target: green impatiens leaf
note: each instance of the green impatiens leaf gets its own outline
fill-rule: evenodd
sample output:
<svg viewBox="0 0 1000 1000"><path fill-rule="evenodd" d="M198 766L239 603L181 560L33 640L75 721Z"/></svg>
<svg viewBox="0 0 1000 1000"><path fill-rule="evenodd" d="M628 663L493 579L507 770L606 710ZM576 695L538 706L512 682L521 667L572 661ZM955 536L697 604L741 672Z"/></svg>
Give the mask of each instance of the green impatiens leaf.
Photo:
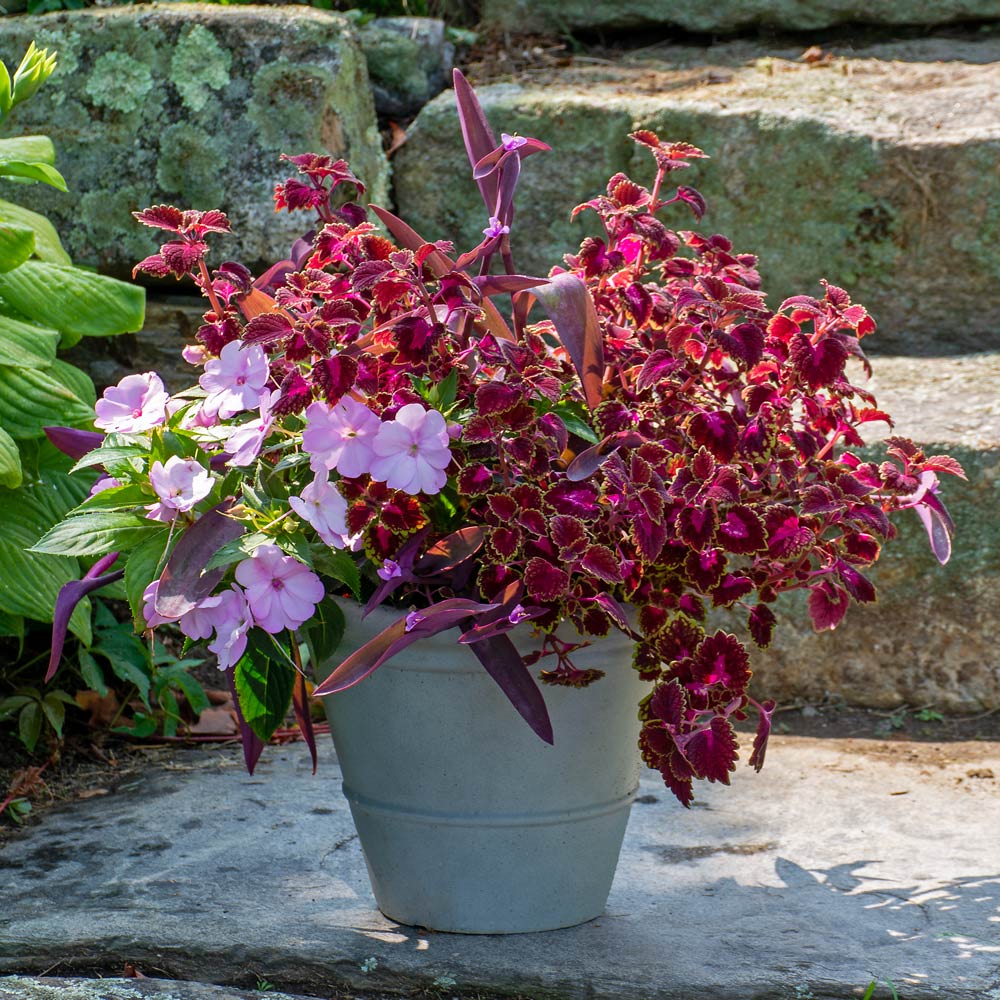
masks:
<svg viewBox="0 0 1000 1000"><path fill-rule="evenodd" d="M140 330L144 321L145 291L135 285L73 267L37 261L28 261L16 270L0 275L0 296L21 314L73 338L83 336L104 336Z"/></svg>
<svg viewBox="0 0 1000 1000"><path fill-rule="evenodd" d="M289 666L270 658L271 650L262 643L258 644L255 633L260 630L252 630L246 653L236 665L234 679L241 712L248 725L265 744L285 719L291 703L295 674Z"/></svg>
<svg viewBox="0 0 1000 1000"><path fill-rule="evenodd" d="M0 426L0 486L11 489L16 488L21 485L23 476L19 451L16 443L7 432Z"/></svg>
<svg viewBox="0 0 1000 1000"><path fill-rule="evenodd" d="M9 271L21 265L33 255L35 248L35 235L33 229L16 224L0 221L0 272Z"/></svg>
<svg viewBox="0 0 1000 1000"><path fill-rule="evenodd" d="M81 398L66 381L79 382L75 377L67 377L68 364L64 369L46 371L34 369L0 365L0 425L16 440L35 438L41 435L46 425L77 425L89 423L93 416L93 385L86 397ZM82 383L78 383L75 388L83 389Z"/></svg>
<svg viewBox="0 0 1000 1000"><path fill-rule="evenodd" d="M53 526L29 551L39 553L80 556L87 555L99 555L114 551L130 551L143 542L154 532L162 530L160 525L133 514L112 512L93 512L77 515Z"/></svg>
<svg viewBox="0 0 1000 1000"><path fill-rule="evenodd" d="M158 578L175 543L180 536L179 532L171 533L167 527L163 527L142 541L129 556L126 564L124 581L127 598L132 612L134 625L138 632L145 630L146 624L143 614L143 591L153 580Z"/></svg>
<svg viewBox="0 0 1000 1000"><path fill-rule="evenodd" d="M54 264L69 265L73 262L63 247L57 231L50 221L42 215L8 201L0 199L0 220L6 223L29 228L34 232L35 240L34 248L35 256L40 260Z"/></svg>

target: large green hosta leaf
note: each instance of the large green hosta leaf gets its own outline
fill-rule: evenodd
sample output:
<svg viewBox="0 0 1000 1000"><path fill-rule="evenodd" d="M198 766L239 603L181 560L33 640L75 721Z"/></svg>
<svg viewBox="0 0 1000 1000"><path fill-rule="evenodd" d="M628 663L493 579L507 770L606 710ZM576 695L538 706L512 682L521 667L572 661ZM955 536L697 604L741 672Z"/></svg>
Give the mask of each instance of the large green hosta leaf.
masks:
<svg viewBox="0 0 1000 1000"><path fill-rule="evenodd" d="M33 255L35 247L35 238L34 229L0 220L0 272L6 272L18 267L26 261Z"/></svg>
<svg viewBox="0 0 1000 1000"><path fill-rule="evenodd" d="M0 610L9 615L22 616L41 621L50 621L60 586L77 578L83 573L76 558L31 553L24 551L84 498L87 491L87 482L78 482L65 475L51 474L42 481L16 490L0 490L0 594ZM75 610L70 621L70 629L87 644L91 642L89 601L83 601Z"/></svg>
<svg viewBox="0 0 1000 1000"><path fill-rule="evenodd" d="M16 440L39 437L47 425L77 425L86 423L93 418L93 388L92 383L84 399L77 393L85 388L76 376L70 376L68 370L72 367L55 361L49 370L41 370L0 365L0 425Z"/></svg>
<svg viewBox="0 0 1000 1000"><path fill-rule="evenodd" d="M0 296L22 315L60 331L71 339L83 336L103 336L140 330L144 321L145 293L141 287L73 267L37 261L28 261L16 270L0 275Z"/></svg>
<svg viewBox="0 0 1000 1000"><path fill-rule="evenodd" d="M35 325L6 315L0 309L0 365L10 365L27 368L48 368L56 358L56 352L60 338L58 331Z"/></svg>
<svg viewBox="0 0 1000 1000"><path fill-rule="evenodd" d="M16 443L4 429L0 426L0 487L14 489L21 485L22 479L22 470L19 450Z"/></svg>
<svg viewBox="0 0 1000 1000"><path fill-rule="evenodd" d="M53 165L55 161L55 149L54 145L49 137L40 135L27 135L0 139L0 165L12 161L38 162Z"/></svg>
<svg viewBox="0 0 1000 1000"><path fill-rule="evenodd" d="M0 199L0 221L32 229L35 236L35 255L42 261L69 266L73 262L63 247L55 227L44 216L16 204Z"/></svg>

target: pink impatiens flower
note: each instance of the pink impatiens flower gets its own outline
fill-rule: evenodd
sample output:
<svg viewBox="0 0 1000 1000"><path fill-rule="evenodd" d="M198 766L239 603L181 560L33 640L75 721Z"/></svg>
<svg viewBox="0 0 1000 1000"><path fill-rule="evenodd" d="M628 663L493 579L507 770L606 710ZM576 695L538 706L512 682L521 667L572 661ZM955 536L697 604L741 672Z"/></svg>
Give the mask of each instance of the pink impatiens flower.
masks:
<svg viewBox="0 0 1000 1000"><path fill-rule="evenodd" d="M176 455L170 457L165 464L157 460L152 464L149 474L150 482L160 499L159 503L147 506L148 516L152 520L172 521L178 513L190 510L212 491L213 480L209 472L196 460L185 460Z"/></svg>
<svg viewBox="0 0 1000 1000"><path fill-rule="evenodd" d="M335 486L328 481L326 471L318 474L312 482L302 489L301 496L289 496L289 506L315 529L323 542L332 547L344 549L347 545L348 528L345 521L347 510L347 503Z"/></svg>
<svg viewBox="0 0 1000 1000"><path fill-rule="evenodd" d="M181 618L179 625L183 633L193 639L205 639L215 632L215 640L208 644L208 649L217 655L219 670L225 670L236 663L245 651L247 643L247 633L254 623L243 591L234 585L229 589L202 601L197 608Z"/></svg>
<svg viewBox="0 0 1000 1000"><path fill-rule="evenodd" d="M272 634L288 629L296 629L313 616L316 604L324 597L324 587L318 576L297 560L285 554L274 543L266 543L256 548L251 557L238 564L235 572L236 580L246 588L246 596L254 621L259 627Z"/></svg>
<svg viewBox="0 0 1000 1000"><path fill-rule="evenodd" d="M230 434L225 446L225 451L231 455L227 464L240 467L249 465L256 459L272 425L271 405L276 395L265 389L260 395L259 416L241 425Z"/></svg>
<svg viewBox="0 0 1000 1000"><path fill-rule="evenodd" d="M155 606L159 580L154 580L143 590L143 614L147 627L151 629L163 624L171 623L177 620L176 618L168 618L161 615L155 610Z"/></svg>
<svg viewBox="0 0 1000 1000"><path fill-rule="evenodd" d="M320 401L310 404L306 410L307 425L303 433L303 447L310 456L312 469L316 471L336 469L343 477L356 477L369 472L373 456L372 443L380 427L380 420L368 407L348 396L332 407Z"/></svg>
<svg viewBox="0 0 1000 1000"><path fill-rule="evenodd" d="M258 406L262 392L271 376L267 357L262 347L257 344L246 347L239 341L232 341L223 347L219 357L208 361L198 383L209 393L202 407L209 413L216 414L223 419L227 419L235 414Z"/></svg>
<svg viewBox="0 0 1000 1000"><path fill-rule="evenodd" d="M398 412L395 419L381 424L374 441L375 460L371 464L370 473L373 479L384 482L391 488L401 490L412 495L422 492L428 494L438 493L448 480L445 471L451 460L448 431L444 417L437 410L428 410L418 403L404 405Z"/></svg>
<svg viewBox="0 0 1000 1000"><path fill-rule="evenodd" d="M116 386L106 389L101 399L95 405L96 418L94 422L96 426L108 432L137 433L148 430L160 424L165 420L168 395L159 376L152 372L126 376Z"/></svg>

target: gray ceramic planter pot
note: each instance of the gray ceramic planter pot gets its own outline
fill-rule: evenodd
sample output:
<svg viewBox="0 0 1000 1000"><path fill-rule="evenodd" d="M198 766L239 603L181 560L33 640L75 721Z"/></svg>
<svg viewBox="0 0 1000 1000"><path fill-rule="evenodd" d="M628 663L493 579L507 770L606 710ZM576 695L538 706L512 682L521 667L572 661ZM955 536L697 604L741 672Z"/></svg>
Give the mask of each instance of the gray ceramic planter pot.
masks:
<svg viewBox="0 0 1000 1000"><path fill-rule="evenodd" d="M457 630L415 644L352 689L324 699L345 785L379 909L394 921L446 931L472 933L517 933L571 926L601 915L606 904L638 779L637 704L646 689L631 666L631 643L616 633L574 656L577 666L606 670L606 676L583 690L547 687L543 690L553 724L555 745L547 746L532 733L473 655L457 643ZM381 608L361 622L359 607L349 605L342 652L354 650L400 615ZM525 652L535 647L526 631L518 646Z"/></svg>

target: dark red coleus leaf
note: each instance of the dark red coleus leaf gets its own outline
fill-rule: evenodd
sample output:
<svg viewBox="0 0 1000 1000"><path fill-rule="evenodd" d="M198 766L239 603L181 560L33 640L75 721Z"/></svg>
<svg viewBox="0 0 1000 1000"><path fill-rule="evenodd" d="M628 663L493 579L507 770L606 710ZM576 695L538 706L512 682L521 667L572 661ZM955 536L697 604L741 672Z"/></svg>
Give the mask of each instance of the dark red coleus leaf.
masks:
<svg viewBox="0 0 1000 1000"><path fill-rule="evenodd" d="M740 554L750 554L764 549L766 545L764 525L758 515L748 505L736 505L725 512L719 523L716 536L719 544L728 551Z"/></svg>
<svg viewBox="0 0 1000 1000"><path fill-rule="evenodd" d="M753 591L754 587L751 579L745 576L730 574L726 574L721 583L712 592L712 603L714 607L727 607L731 605Z"/></svg>
<svg viewBox="0 0 1000 1000"><path fill-rule="evenodd" d="M208 251L208 244L202 241L172 241L161 246L160 255L167 266L176 276L180 277L194 270Z"/></svg>
<svg viewBox="0 0 1000 1000"><path fill-rule="evenodd" d="M739 442L739 430L732 415L725 411L695 413L686 426L688 434L695 445L707 448L717 460L723 463L729 463L734 456Z"/></svg>
<svg viewBox="0 0 1000 1000"><path fill-rule="evenodd" d="M524 581L529 596L534 600L545 602L554 601L562 597L567 593L569 584L569 576L563 569L544 559L535 556L527 562L524 574Z"/></svg>
<svg viewBox="0 0 1000 1000"><path fill-rule="evenodd" d="M734 771L738 755L738 744L732 724L726 718L715 716L708 727L695 733L683 743L683 754L697 776L712 782L730 783L729 774Z"/></svg>
<svg viewBox="0 0 1000 1000"><path fill-rule="evenodd" d="M750 679L749 658L746 648L734 635L718 630L715 634L704 638L697 648L691 662L692 677L701 684L708 686L717 686L735 695L742 694Z"/></svg>
<svg viewBox="0 0 1000 1000"><path fill-rule="evenodd" d="M759 604L750 610L748 621L748 629L756 645L762 649L767 648L771 643L776 622L776 617L770 607L765 604Z"/></svg>
<svg viewBox="0 0 1000 1000"><path fill-rule="evenodd" d="M832 630L841 622L849 605L849 594L825 579L809 589L808 608L815 631Z"/></svg>
<svg viewBox="0 0 1000 1000"><path fill-rule="evenodd" d="M352 388L358 376L358 363L354 358L343 354L339 354L332 357L319 360L312 368L311 375L313 383L328 404L334 406Z"/></svg>
<svg viewBox="0 0 1000 1000"><path fill-rule="evenodd" d="M592 545L587 550L581 562L581 568L592 575L608 583L617 583L622 581L622 572L620 560L611 549L603 545Z"/></svg>
<svg viewBox="0 0 1000 1000"><path fill-rule="evenodd" d="M703 592L707 592L713 589L721 580L725 571L726 563L726 558L722 550L715 548L699 552L693 551L688 553L684 563L685 573L694 585Z"/></svg>
<svg viewBox="0 0 1000 1000"><path fill-rule="evenodd" d="M246 344L268 344L289 336L293 333L291 318L287 312L281 311L263 313L252 318L244 329L242 338Z"/></svg>
<svg viewBox="0 0 1000 1000"><path fill-rule="evenodd" d="M871 581L852 566L842 560L837 560L835 565L839 576L844 588L854 599L862 603L870 603L876 601L876 593L875 588Z"/></svg>
<svg viewBox="0 0 1000 1000"><path fill-rule="evenodd" d="M817 389L830 384L842 375L849 352L841 340L830 335L813 346L806 335L799 333L792 338L790 346L790 355L793 365L801 377L811 389Z"/></svg>
<svg viewBox="0 0 1000 1000"><path fill-rule="evenodd" d="M769 700L757 705L758 715L758 724L749 761L749 765L759 772L764 764L768 740L770 732L772 716L776 708L776 701Z"/></svg>
<svg viewBox="0 0 1000 1000"><path fill-rule="evenodd" d="M176 207L167 205L157 205L144 210L132 213L135 219L144 225L154 228L158 228L174 232L181 232L184 225L184 212Z"/></svg>
<svg viewBox="0 0 1000 1000"><path fill-rule="evenodd" d="M524 390L511 384L497 381L491 381L480 386L476 392L476 408L480 416L487 416L504 413L515 407L524 398Z"/></svg>
<svg viewBox="0 0 1000 1000"><path fill-rule="evenodd" d="M271 411L274 415L279 416L301 413L312 400L313 396L312 388L296 367L286 375L281 384L278 399L272 404Z"/></svg>
<svg viewBox="0 0 1000 1000"><path fill-rule="evenodd" d="M677 531L682 541L690 548L694 550L702 550L710 544L715 535L717 524L715 511L710 507L703 507L689 506L682 509L677 518Z"/></svg>
<svg viewBox="0 0 1000 1000"><path fill-rule="evenodd" d="M674 679L660 685L655 689L649 704L649 709L653 716L670 726L679 727L684 723L687 706L687 697L684 689L678 680Z"/></svg>

